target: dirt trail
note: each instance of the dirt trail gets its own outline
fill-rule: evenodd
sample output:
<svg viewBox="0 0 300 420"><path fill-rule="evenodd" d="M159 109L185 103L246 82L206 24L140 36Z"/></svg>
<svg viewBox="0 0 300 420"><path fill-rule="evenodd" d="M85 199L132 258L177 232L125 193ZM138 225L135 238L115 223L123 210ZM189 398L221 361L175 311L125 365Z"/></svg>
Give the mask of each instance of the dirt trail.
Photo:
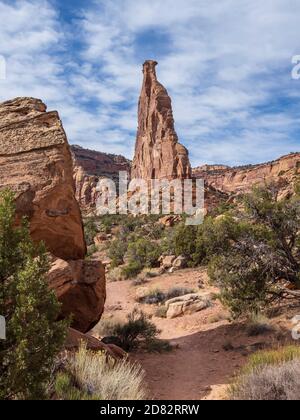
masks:
<svg viewBox="0 0 300 420"><path fill-rule="evenodd" d="M248 338L242 325L231 325L226 318L226 313L217 300L211 308L195 314L173 319L162 319L154 317L152 319L161 331L161 338L170 340L175 347L172 352L160 354L138 353L132 357L141 363L146 373L146 379L150 397L159 400L198 400L207 396L216 385L228 384L234 375L244 364L251 348L260 344L258 338ZM136 304L135 299L138 287L134 287L131 282L126 282L109 283L107 289L108 300L107 300L105 317L116 317L122 319L136 306L153 315L156 307L145 305ZM167 290L175 286L188 287L197 289L199 280L207 281L206 273L202 270L183 270L183 271L154 278L145 287L149 289L156 289ZM233 346L230 350L223 350L226 345Z"/></svg>

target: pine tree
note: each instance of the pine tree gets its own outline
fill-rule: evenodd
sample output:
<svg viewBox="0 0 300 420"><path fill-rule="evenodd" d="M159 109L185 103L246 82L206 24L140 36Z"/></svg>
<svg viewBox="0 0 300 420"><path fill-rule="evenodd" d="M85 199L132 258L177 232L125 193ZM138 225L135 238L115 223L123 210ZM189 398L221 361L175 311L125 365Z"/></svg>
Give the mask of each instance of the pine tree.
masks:
<svg viewBox="0 0 300 420"><path fill-rule="evenodd" d="M61 349L65 339L66 331L66 321L57 322L60 306L53 291L49 290L46 278L46 274L49 268L46 251L43 245L36 247L30 239L28 224L24 219L19 227L15 227L15 213L14 196L12 192L6 190L0 194L0 314L6 318L6 340L0 340L0 399L42 399L46 397L46 390L55 357Z"/></svg>

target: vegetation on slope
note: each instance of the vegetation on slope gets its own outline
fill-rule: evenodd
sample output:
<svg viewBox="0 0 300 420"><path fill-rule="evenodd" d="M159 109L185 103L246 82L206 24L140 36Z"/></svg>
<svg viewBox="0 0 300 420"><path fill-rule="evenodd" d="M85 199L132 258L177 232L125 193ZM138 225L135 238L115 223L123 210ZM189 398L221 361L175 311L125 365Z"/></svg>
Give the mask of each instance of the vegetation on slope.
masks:
<svg viewBox="0 0 300 420"><path fill-rule="evenodd" d="M66 322L56 322L61 308L54 293L48 289L46 274L49 268L46 253L43 246L35 247L30 238L27 222L23 221L20 227L15 227L15 215L14 196L10 191L5 191L0 194L0 314L5 317L7 340L0 340L0 399L41 399L46 397L46 390L55 357L61 349L64 342L66 331Z"/></svg>

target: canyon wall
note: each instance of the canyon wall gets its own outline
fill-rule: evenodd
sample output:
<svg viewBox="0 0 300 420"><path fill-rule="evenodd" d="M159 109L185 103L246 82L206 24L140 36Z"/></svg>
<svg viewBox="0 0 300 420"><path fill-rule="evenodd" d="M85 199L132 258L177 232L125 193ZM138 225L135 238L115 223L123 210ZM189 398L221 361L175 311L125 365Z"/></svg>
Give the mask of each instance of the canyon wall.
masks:
<svg viewBox="0 0 300 420"><path fill-rule="evenodd" d="M191 177L191 168L187 149L178 142L178 137L175 131L171 100L166 89L158 82L155 68L158 62L152 61L146 61L143 67L143 72L144 76L142 89L139 101L138 118L138 128L134 158L132 166L132 178L140 178L148 180L153 179L183 179Z"/></svg>
<svg viewBox="0 0 300 420"><path fill-rule="evenodd" d="M127 172L130 176L131 162L123 156L103 153L86 149L79 146L71 146L74 169L74 177L76 189L76 197L83 211L87 211L95 208L97 199L97 195L96 186L100 178L109 178L115 181L118 186L119 172Z"/></svg>
<svg viewBox="0 0 300 420"><path fill-rule="evenodd" d="M249 192L254 185L259 185L268 184L273 182L277 183L283 195L288 195L292 193L293 188L293 184L300 172L300 153L292 153L292 154L284 156L274 161L263 164L232 168L219 165L206 165L193 169L193 177L197 178L201 178L205 180L207 184L220 191L230 194L237 194L245 192Z"/></svg>

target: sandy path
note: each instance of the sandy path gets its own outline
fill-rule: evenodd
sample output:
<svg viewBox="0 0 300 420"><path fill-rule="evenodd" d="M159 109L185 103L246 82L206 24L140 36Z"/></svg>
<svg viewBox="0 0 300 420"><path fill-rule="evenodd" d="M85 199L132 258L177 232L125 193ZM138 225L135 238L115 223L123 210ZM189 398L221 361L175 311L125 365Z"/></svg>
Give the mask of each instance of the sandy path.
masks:
<svg viewBox="0 0 300 420"><path fill-rule="evenodd" d="M224 310L217 300L213 307L198 313L171 320L153 317L152 319L161 331L161 338L169 339L174 346L179 347L168 353L159 354L139 353L131 357L140 362L146 373L146 380L151 398L159 400L198 400L205 397L215 385L228 384L234 375L244 363L248 354L245 348L259 340L248 338L242 326L232 325L224 318ZM130 282L108 283L107 291L108 299L107 298L105 317L124 318L136 305L135 299L137 288ZM207 280L205 272L200 270L185 270L180 272L161 276L153 279L145 287L152 289L158 288L165 290L175 286L197 288L199 279ZM146 305L137 305L147 313L154 313L155 307ZM225 351L223 347L227 343L232 344L235 350Z"/></svg>

